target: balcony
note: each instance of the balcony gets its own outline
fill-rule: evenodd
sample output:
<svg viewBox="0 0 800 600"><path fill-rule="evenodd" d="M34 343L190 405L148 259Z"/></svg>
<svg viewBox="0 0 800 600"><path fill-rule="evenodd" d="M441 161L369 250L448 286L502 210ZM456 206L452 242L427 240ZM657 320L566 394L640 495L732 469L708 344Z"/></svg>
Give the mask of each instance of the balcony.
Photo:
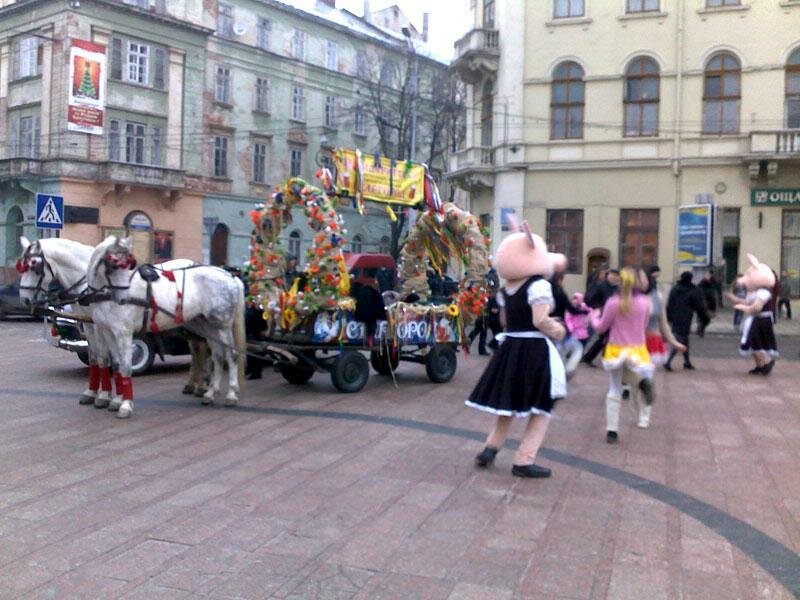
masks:
<svg viewBox="0 0 800 600"><path fill-rule="evenodd" d="M481 189L493 189L495 160L493 147L479 146L473 146L455 153L451 163L451 171L445 176L459 187L469 191L477 191Z"/></svg>
<svg viewBox="0 0 800 600"><path fill-rule="evenodd" d="M172 190L184 189L185 185L185 175L184 171L155 166L133 164L109 161L99 164L99 179L110 183L136 187L158 188Z"/></svg>
<svg viewBox="0 0 800 600"><path fill-rule="evenodd" d="M500 52L499 47L499 31L495 29L477 28L470 31L455 43L456 53L456 58L452 65L462 80L469 84L475 84L485 77L495 75L498 69Z"/></svg>
<svg viewBox="0 0 800 600"><path fill-rule="evenodd" d="M800 158L800 130L795 129L791 130L769 131L755 131L750 133L750 153L753 157L758 156L765 158Z"/></svg>
<svg viewBox="0 0 800 600"><path fill-rule="evenodd" d="M12 158L8 159L0 160L0 178L35 176L40 174L40 163L39 159L27 158Z"/></svg>

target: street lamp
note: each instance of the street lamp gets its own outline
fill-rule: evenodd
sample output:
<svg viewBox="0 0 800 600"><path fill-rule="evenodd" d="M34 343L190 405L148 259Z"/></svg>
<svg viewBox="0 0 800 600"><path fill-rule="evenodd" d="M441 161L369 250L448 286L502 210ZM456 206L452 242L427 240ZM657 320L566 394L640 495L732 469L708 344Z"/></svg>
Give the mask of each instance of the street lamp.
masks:
<svg viewBox="0 0 800 600"><path fill-rule="evenodd" d="M410 160L414 162L416 151L416 138L417 106L418 76L418 59L412 39L410 31L408 27L403 27L402 32L406 39L407 47L413 58L412 67L412 90L411 123L411 139Z"/></svg>

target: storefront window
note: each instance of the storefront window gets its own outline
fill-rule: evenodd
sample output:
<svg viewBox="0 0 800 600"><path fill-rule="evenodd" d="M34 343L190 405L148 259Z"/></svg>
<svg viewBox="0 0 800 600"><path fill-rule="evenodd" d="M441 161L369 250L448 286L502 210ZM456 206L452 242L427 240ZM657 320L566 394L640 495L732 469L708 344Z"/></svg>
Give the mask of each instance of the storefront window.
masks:
<svg viewBox="0 0 800 600"><path fill-rule="evenodd" d="M782 217L782 245L781 274L787 273L791 283L791 296L800 296L800 210L794 210L784 209Z"/></svg>
<svg viewBox="0 0 800 600"><path fill-rule="evenodd" d="M645 268L658 263L659 209L622 209L620 217L620 266L641 267Z"/></svg>
<svg viewBox="0 0 800 600"><path fill-rule="evenodd" d="M567 273L573 273L578 274L582 272L583 212L582 210L547 210L547 226L546 233L548 250L555 252L563 253L567 258Z"/></svg>
<svg viewBox="0 0 800 600"><path fill-rule="evenodd" d="M156 230L153 235L153 261L158 262L173 259L173 247L174 233L170 231L166 231Z"/></svg>

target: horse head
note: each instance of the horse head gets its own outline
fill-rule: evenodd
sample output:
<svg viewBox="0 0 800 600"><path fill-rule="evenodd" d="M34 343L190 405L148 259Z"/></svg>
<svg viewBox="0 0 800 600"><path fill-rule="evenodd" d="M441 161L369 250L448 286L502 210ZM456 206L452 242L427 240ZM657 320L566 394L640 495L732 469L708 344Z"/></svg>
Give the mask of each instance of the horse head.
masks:
<svg viewBox="0 0 800 600"><path fill-rule="evenodd" d="M115 302L122 302L127 298L131 279L137 264L132 248L131 238L118 239L115 235L110 235L96 247L90 259L87 276L90 289L95 292L110 291Z"/></svg>
<svg viewBox="0 0 800 600"><path fill-rule="evenodd" d="M16 269L21 276L19 288L21 301L28 306L44 305L48 299L48 292L53 285L59 285L52 270L48 265L42 245L38 240L31 243L24 236L20 238L23 249L22 256L17 260Z"/></svg>

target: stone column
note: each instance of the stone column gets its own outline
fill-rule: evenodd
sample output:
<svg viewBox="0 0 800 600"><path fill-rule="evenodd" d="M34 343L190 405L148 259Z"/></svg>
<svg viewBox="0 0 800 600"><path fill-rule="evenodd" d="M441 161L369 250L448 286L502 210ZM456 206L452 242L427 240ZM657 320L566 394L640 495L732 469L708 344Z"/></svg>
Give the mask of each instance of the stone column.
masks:
<svg viewBox="0 0 800 600"><path fill-rule="evenodd" d="M175 48L169 48L169 55L167 128L166 137L166 167L172 169L183 169L183 103L185 68L185 52Z"/></svg>

